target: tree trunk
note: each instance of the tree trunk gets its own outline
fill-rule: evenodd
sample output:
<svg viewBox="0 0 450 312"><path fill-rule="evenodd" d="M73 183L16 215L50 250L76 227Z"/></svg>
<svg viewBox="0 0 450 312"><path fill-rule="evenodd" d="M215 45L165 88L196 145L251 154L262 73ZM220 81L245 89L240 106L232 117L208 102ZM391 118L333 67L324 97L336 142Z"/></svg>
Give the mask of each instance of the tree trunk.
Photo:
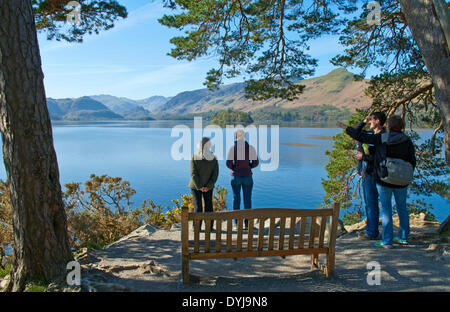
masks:
<svg viewBox="0 0 450 312"><path fill-rule="evenodd" d="M33 281L49 282L65 273L67 263L73 259L68 242L66 219L63 203L56 155L53 145L52 129L46 102L40 55L31 0L0 0L0 123L3 145L4 162L10 185L11 202L13 209L14 251L14 269L9 290L22 291L28 282Z"/></svg>
<svg viewBox="0 0 450 312"><path fill-rule="evenodd" d="M445 136L445 154L447 163L450 167L450 68L450 54L444 31L442 27L432 0L398 0L401 5L401 9L405 17L413 37L419 48L425 64L431 76L434 85L436 102L439 109L444 128ZM447 19L448 19L449 13L444 11ZM443 7L448 7L445 2Z"/></svg>

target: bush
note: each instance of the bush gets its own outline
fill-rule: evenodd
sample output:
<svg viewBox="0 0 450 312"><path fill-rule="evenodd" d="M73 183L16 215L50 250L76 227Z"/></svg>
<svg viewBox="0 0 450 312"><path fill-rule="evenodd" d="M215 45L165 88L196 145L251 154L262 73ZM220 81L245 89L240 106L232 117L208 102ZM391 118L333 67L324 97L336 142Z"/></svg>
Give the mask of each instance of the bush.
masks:
<svg viewBox="0 0 450 312"><path fill-rule="evenodd" d="M181 220L180 199L172 200L173 206L164 206L155 204L152 200L148 199L143 202L140 208L133 208L131 198L136 192L128 182L119 177L111 177L106 175L98 176L91 174L89 179L83 185L78 182L65 184L66 189L63 195L63 199L67 216L67 224L70 243L74 250L85 247L96 249L100 249L114 242L147 223L151 223L159 227L168 228ZM6 251L12 248L13 241L12 220L8 183L0 180L0 276L9 274L11 263L11 253L6 257ZM226 209L226 189L216 185L213 201L215 211L220 211ZM181 202L183 206L187 206L192 212L192 195L182 195Z"/></svg>
<svg viewBox="0 0 450 312"><path fill-rule="evenodd" d="M213 210L216 212L222 211L226 209L226 198L227 192L226 188L216 185L214 189L213 196ZM188 194L190 195L182 195L182 207L188 207L190 213L194 211L193 204L193 198L192 194Z"/></svg>

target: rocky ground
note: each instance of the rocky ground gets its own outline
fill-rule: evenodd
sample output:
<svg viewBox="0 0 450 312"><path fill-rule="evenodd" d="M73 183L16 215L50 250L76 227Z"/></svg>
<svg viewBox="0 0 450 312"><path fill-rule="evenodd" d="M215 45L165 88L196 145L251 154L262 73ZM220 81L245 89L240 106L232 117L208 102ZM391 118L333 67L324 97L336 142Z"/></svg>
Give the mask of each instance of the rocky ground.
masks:
<svg viewBox="0 0 450 312"><path fill-rule="evenodd" d="M450 258L448 237L439 237L437 233L438 223L424 221L422 216L413 216L411 220L411 230L410 244L406 246L397 246L393 249L389 250L374 247L372 241L358 239L358 233L365 228L364 222L341 230L336 246L336 278L326 278L319 270L311 271L310 256L289 256L284 259L279 257L246 258L235 261L231 259L215 259L191 261L192 284L184 286L181 281L181 250L180 245L181 230L179 225L175 225L171 230L159 229L151 225L147 225L137 230L126 237L102 250L81 252L78 259L82 265L82 286L73 288L61 288L54 284L49 287L48 291L148 291L152 292L179 291L226 291L230 292L247 291L334 291L450 291ZM375 262L379 264L380 276L379 285L369 285L368 280L372 280L368 263Z"/></svg>

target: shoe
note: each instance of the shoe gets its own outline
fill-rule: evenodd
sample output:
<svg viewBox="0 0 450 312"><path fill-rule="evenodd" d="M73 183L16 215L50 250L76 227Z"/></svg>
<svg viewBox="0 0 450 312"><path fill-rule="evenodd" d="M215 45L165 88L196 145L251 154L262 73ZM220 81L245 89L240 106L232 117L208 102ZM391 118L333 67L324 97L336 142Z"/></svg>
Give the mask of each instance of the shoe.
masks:
<svg viewBox="0 0 450 312"><path fill-rule="evenodd" d="M394 237L393 240L394 243L402 245L408 245L408 241L400 239L399 237Z"/></svg>
<svg viewBox="0 0 450 312"><path fill-rule="evenodd" d="M374 246L377 247L379 247L387 249L391 249L394 247L391 245L387 245L383 244L380 240L380 242L375 242Z"/></svg>
<svg viewBox="0 0 450 312"><path fill-rule="evenodd" d="M363 232L359 232L358 235L358 239L363 240L377 240L380 238L378 237L372 237Z"/></svg>

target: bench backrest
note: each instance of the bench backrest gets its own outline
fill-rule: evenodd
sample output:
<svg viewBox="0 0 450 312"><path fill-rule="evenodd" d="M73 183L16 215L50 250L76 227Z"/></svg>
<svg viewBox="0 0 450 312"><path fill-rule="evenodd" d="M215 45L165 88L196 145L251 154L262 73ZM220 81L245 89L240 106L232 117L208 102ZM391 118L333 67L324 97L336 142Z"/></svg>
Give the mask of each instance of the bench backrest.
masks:
<svg viewBox="0 0 450 312"><path fill-rule="evenodd" d="M183 207L182 212L182 255L189 255L189 259L222 258L231 257L235 258L242 257L288 255L303 254L334 253L337 225L339 214L339 204L334 204L332 209L293 209L271 208L205 213L189 213L187 208ZM193 221L193 237L189 238L189 221ZM210 226L213 220L216 227L213 240ZM204 236L201 240L200 221L204 223ZM243 230L244 219L248 219L248 231ZM233 231L232 223L235 218L237 222L237 230ZM266 230L266 220L268 220L268 230Z"/></svg>

